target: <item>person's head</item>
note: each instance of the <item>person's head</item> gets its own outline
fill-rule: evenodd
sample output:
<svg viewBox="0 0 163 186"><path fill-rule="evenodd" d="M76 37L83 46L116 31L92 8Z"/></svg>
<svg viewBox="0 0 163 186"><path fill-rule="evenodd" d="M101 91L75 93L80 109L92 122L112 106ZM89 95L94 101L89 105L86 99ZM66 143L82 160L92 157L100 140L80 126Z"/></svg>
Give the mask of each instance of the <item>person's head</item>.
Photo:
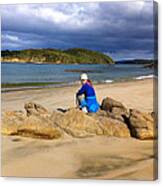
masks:
<svg viewBox="0 0 163 186"><path fill-rule="evenodd" d="M86 83L88 79L88 75L86 73L82 73L84 74L81 74L80 79L82 84L85 84Z"/></svg>

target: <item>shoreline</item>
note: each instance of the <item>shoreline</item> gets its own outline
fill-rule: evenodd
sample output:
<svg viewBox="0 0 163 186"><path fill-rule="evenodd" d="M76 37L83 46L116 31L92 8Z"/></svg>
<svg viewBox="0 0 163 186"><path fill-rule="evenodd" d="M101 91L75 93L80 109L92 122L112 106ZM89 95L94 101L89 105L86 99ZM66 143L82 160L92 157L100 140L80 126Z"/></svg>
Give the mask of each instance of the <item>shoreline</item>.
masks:
<svg viewBox="0 0 163 186"><path fill-rule="evenodd" d="M52 64L57 65L93 65L97 64L97 65L100 63L75 63L77 62L73 63L67 63L69 64L65 63L60 63L46 62L27 62L13 61L14 62L10 61L9 62L5 61L1 61L0 63L7 64L24 64L22 65L26 64L41 65L49 65L47 64L54 65ZM117 63L115 63L101 63L104 65L113 65Z"/></svg>
<svg viewBox="0 0 163 186"><path fill-rule="evenodd" d="M80 85L80 82L65 83L59 82L28 82L24 83L4 83L9 85L9 87L3 87L3 82L1 85L1 93L13 92L18 91L38 90L46 89L61 88L75 87ZM151 77L154 75L148 75L146 76L141 76L133 78L117 80L118 81L110 80L106 80L106 82L93 82L94 86L103 85L115 84L131 82L143 81L147 79L149 80L153 80L154 82L155 77ZM41 84L39 85L33 86L31 85L34 84ZM23 84L24 84L24 86L20 85ZM45 85L41 85L42 84L46 84Z"/></svg>
<svg viewBox="0 0 163 186"><path fill-rule="evenodd" d="M73 85L62 87L56 87L42 88L23 90L16 91L2 92L1 96L2 104L2 111L20 110L24 107L24 103L31 101L38 103L43 105L52 111L58 108L70 108L75 106L75 95L78 90L82 85L78 84L71 86ZM104 98L108 96L112 98L121 102L129 108L136 108L140 110L149 112L153 111L153 94L155 79L154 78L150 79L136 80L121 82L109 83L97 84L93 84L96 92L97 99L100 103Z"/></svg>

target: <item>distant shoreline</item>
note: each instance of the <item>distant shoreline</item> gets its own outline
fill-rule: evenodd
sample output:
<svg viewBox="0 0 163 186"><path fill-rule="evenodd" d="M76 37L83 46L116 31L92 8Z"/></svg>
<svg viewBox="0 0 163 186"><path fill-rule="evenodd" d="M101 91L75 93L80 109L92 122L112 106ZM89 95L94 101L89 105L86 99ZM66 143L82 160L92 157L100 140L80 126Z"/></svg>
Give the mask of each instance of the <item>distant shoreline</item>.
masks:
<svg viewBox="0 0 163 186"><path fill-rule="evenodd" d="M1 63L8 64L26 64L41 65L49 65L47 64L53 65L51 64L58 65L73 65L71 64L76 65L89 65L102 64L100 63L86 63L88 62L82 63L76 63L78 62L74 63L75 62L71 63L66 63L60 62L62 63L48 62L37 62L21 61L0 61ZM143 65L141 66L146 65L143 67L153 67L154 63L152 62L150 61L152 60L142 60L147 62L141 63L134 62L137 60L129 60L129 63L128 61L127 63L128 60L124 60L124 62L115 61L115 63L103 63L106 65L130 65L128 64L137 65Z"/></svg>
<svg viewBox="0 0 163 186"><path fill-rule="evenodd" d="M22 64L22 65L26 64L41 65L49 65L47 64L54 65L90 65L101 64L99 63L68 63L70 64L65 63L61 63L47 62L20 62L16 61L18 62L15 61L11 62L13 61L6 62L8 61L1 61L1 63L8 64ZM113 65L116 63L111 64L107 63L109 64L103 64L106 65Z"/></svg>

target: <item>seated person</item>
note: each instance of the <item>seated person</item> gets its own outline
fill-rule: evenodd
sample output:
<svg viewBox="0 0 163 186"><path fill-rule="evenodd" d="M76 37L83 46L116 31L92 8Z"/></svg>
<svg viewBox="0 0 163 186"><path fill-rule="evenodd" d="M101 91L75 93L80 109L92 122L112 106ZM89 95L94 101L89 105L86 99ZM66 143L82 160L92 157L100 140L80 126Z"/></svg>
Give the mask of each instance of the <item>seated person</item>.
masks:
<svg viewBox="0 0 163 186"><path fill-rule="evenodd" d="M96 96L95 91L93 87L92 83L88 78L87 74L82 74L80 77L82 86L80 90L79 90L76 95L78 106L79 104L80 109L87 113L88 112L97 112L99 109L99 105L96 99Z"/></svg>

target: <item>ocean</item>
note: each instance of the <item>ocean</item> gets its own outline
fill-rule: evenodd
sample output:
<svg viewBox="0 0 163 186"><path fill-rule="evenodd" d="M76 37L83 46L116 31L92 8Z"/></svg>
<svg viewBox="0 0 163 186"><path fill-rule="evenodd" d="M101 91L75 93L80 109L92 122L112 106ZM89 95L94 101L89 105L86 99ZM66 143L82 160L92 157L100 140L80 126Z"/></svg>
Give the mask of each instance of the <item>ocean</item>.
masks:
<svg viewBox="0 0 163 186"><path fill-rule="evenodd" d="M140 79L151 78L153 75L153 69L148 68L144 68L143 65L127 64L116 64L112 65L94 64L68 64L70 65L62 64L33 64L25 63L27 64L13 63L1 63L1 81L2 85L5 84L16 84L13 86L19 86L19 84L23 83L23 86L29 85L33 86L32 82L33 83L46 83L43 85L50 86L63 86L72 84L76 84L79 80L80 75L82 72L86 72L91 80L95 83L110 83L118 81L124 81L132 79Z"/></svg>

